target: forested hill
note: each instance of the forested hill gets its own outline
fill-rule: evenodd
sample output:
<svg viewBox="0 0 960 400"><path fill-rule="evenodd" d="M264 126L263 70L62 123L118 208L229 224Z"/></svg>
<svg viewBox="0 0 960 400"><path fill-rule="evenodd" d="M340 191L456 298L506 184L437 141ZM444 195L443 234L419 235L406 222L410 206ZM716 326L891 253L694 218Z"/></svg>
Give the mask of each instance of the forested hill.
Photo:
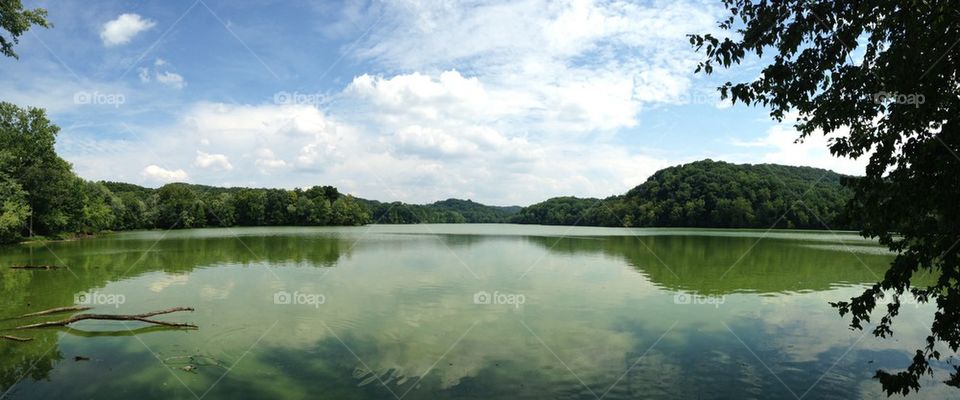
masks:
<svg viewBox="0 0 960 400"><path fill-rule="evenodd" d="M502 207L485 205L468 200L454 199L453 198L429 204L421 205L398 202L387 203L371 200L360 200L370 211L372 220L378 223L391 224L434 223L502 223L509 222L511 217L522 209L518 206Z"/></svg>
<svg viewBox="0 0 960 400"><path fill-rule="evenodd" d="M101 182L112 194L119 197L121 203L130 206L122 208L114 223L117 229L162 228L176 227L273 226L359 225L368 223L399 224L428 223L506 223L511 216L519 211L521 207L502 207L488 206L468 200L452 199L421 205L398 202L387 203L344 195L332 186L315 186L308 189L296 189L292 190L234 187L227 188L183 183L173 183L154 189L118 182Z"/></svg>
<svg viewBox="0 0 960 400"><path fill-rule="evenodd" d="M703 160L658 171L645 182L622 195L599 200L570 197L554 198L525 208L513 218L512 222L569 225L616 226L722 227L840 229L854 228L853 224L844 218L843 209L853 192L842 184L845 176L823 169L768 164L752 165Z"/></svg>

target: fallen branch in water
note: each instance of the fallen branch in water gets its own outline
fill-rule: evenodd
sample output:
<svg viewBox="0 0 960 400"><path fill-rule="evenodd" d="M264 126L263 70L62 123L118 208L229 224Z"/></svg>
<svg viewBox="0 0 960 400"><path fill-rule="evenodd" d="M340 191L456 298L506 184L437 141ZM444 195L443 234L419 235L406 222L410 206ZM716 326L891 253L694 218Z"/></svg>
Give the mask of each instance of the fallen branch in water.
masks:
<svg viewBox="0 0 960 400"><path fill-rule="evenodd" d="M134 315L91 314L79 314L63 320L45 322L21 326L12 329L15 330L20 330L60 326L66 326L73 323L85 320L131 321L138 321L158 325L174 327L197 329L198 327L192 324L176 323L154 320L148 318L158 315L166 314L183 311L194 311L194 308L184 307L178 307L169 309Z"/></svg>
<svg viewBox="0 0 960 400"><path fill-rule="evenodd" d="M59 307L41 311L32 313L25 314L13 319L18 319L48 315L67 312L71 312L84 311L92 309L92 307L78 306L70 306L66 307Z"/></svg>
<svg viewBox="0 0 960 400"><path fill-rule="evenodd" d="M9 268L14 269L37 270L45 270L58 269L61 267L54 265L22 265L20 266L12 266Z"/></svg>
<svg viewBox="0 0 960 400"><path fill-rule="evenodd" d="M0 338L10 340L21 342L25 342L33 340L32 338L27 338L14 336L6 335L0 335Z"/></svg>

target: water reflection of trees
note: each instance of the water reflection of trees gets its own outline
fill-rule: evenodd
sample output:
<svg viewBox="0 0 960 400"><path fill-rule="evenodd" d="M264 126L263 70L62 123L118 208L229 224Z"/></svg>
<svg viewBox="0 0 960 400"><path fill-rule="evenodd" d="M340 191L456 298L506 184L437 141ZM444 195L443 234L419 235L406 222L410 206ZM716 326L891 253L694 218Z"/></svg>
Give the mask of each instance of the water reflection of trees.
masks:
<svg viewBox="0 0 960 400"><path fill-rule="evenodd" d="M36 318L27 320L10 318L32 312L74 304L74 294L93 291L112 282L158 271L169 273L187 273L196 269L228 264L252 265L261 264L315 267L333 267L351 245L341 238L330 236L276 236L215 237L130 240L107 237L95 240L49 243L50 251L40 245L4 246L0 261L0 293L0 330L40 320ZM28 342L0 341L0 394L22 379L44 380L62 357L57 348L58 332L84 336L110 336L123 335L130 332L85 332L68 329L38 329L19 335L34 338ZM29 271L10 269L6 266L21 264L50 264L66 266L70 269ZM134 333L151 332L154 328Z"/></svg>
<svg viewBox="0 0 960 400"><path fill-rule="evenodd" d="M400 235L372 236L357 242L355 237L304 235L184 237L175 236L156 242L156 237L132 238L128 236L49 244L57 257L38 246L6 247L0 258L0 265L39 263L68 265L77 277L66 270L42 271L15 271L0 267L0 291L5 299L0 304L0 318L71 304L75 293L94 290L115 281L158 271L169 273L187 273L196 269L228 264L241 265L291 265L311 267L329 267L335 265L342 255L369 247L384 251L421 245L428 251L437 249L421 236L403 239ZM608 256L624 260L656 284L672 290L684 290L713 295L745 291L763 293L828 289L837 285L873 282L876 278L861 262L880 275L889 261L888 255L863 253L855 254L807 246L810 242L784 240L710 236L671 236L609 237L523 237L526 241L555 254ZM59 334L94 335L113 335L109 333L86 333L60 329L31 331L32 342L20 343L0 341L0 394L22 378L45 380L63 357L56 346ZM317 352L330 353L323 364L297 367L312 373L300 376L297 368L284 370L285 377L309 387L315 384L317 375L332 377L327 391L356 395L358 390L376 398L385 392L375 384L357 390L355 377L341 375L355 367L337 340L319 344ZM483 389L494 383L513 383L530 388L535 382L556 383L546 375L531 375L515 381L504 380L503 371L510 365L504 360L502 365L482 367L453 387L444 387L430 376L421 384L447 394L475 392L496 397L504 393ZM491 241L516 241L517 237L474 235L435 235L436 239L453 248L468 247ZM302 354L285 354L282 348L267 353L278 362L297 363L303 360ZM345 338L363 354L377 354L378 343L369 343L372 349L364 349L364 342L372 337ZM12 326L10 321L0 321L0 329ZM221 390L231 392L231 384L225 384ZM415 389L410 398L418 397Z"/></svg>
<svg viewBox="0 0 960 400"><path fill-rule="evenodd" d="M778 239L762 239L741 237L701 236L666 236L581 238L527 237L529 241L556 253L596 253L622 258L657 285L673 290L684 290L706 295L715 295L742 292L770 293L794 291L826 290L839 285L870 283L882 275L889 263L890 256L885 254L855 253L811 247L804 242ZM851 251L858 248L851 245Z"/></svg>

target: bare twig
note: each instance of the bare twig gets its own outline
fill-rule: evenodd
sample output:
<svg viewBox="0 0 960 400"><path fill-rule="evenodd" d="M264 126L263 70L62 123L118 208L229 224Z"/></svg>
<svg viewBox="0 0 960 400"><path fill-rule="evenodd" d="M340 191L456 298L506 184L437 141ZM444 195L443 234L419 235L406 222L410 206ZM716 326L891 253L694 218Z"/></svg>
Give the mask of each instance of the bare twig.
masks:
<svg viewBox="0 0 960 400"><path fill-rule="evenodd" d="M15 318L17 319L33 317L42 316L60 313L69 312L73 312L84 311L92 309L92 307L78 306L70 306L66 307L59 307L41 311L32 313L25 314Z"/></svg>
<svg viewBox="0 0 960 400"><path fill-rule="evenodd" d="M184 307L176 307L169 309L134 315L91 314L81 314L61 320L44 322L16 327L12 330L20 330L60 326L66 326L73 323L84 320L99 320L122 321L139 321L157 325L195 329L198 327L192 324L174 323L149 319L149 317L183 311L194 311L194 308Z"/></svg>
<svg viewBox="0 0 960 400"><path fill-rule="evenodd" d="M25 342L33 340L32 338L19 337L15 336L7 335L0 335L0 338L10 340L21 342Z"/></svg>

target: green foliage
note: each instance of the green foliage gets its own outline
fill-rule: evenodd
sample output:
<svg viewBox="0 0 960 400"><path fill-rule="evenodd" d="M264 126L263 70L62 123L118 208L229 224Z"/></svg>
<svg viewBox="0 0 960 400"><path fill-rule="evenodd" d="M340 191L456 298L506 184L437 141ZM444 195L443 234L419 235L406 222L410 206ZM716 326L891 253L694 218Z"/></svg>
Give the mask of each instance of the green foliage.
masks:
<svg viewBox="0 0 960 400"><path fill-rule="evenodd" d="M46 20L47 12L45 9L39 8L31 10L27 9L25 10L20 0L5 0L0 3L0 27L8 33L6 34L0 34L0 53L8 57L18 58L17 54L13 51L13 46L18 43L19 39L31 26L35 25L48 28L52 25Z"/></svg>
<svg viewBox="0 0 960 400"><path fill-rule="evenodd" d="M600 200L591 198L561 197L557 197L524 208L516 215L511 220L512 222L524 224L561 225L596 225L594 221L585 218L585 213L595 206L600 207Z"/></svg>
<svg viewBox="0 0 960 400"><path fill-rule="evenodd" d="M147 208L147 204L133 193L127 192L119 193L116 197L121 202L121 207L115 212L116 220L114 229L119 230L125 230L140 229L153 226L153 221L148 221Z"/></svg>
<svg viewBox="0 0 960 400"><path fill-rule="evenodd" d="M258 226L263 225L265 221L266 201L267 197L265 191L250 189L243 189L235 194L235 206L238 224L244 226Z"/></svg>
<svg viewBox="0 0 960 400"><path fill-rule="evenodd" d="M33 213L33 231L42 235L78 231L83 220L82 185L72 172L69 164L58 156L53 148L59 128L49 122L43 109L32 108L22 109L10 103L0 102L0 171L15 180L27 194L27 201Z"/></svg>
<svg viewBox="0 0 960 400"><path fill-rule="evenodd" d="M95 182L84 182L78 178L77 179L83 186L83 221L81 225L81 231L84 233L93 233L112 229L115 225L117 211L122 211L122 205L119 198L114 195L103 184Z"/></svg>
<svg viewBox="0 0 960 400"><path fill-rule="evenodd" d="M161 187L157 192L157 206L158 210L157 219L157 226L166 229L178 227L183 228L198 227L203 226L206 220L206 213L201 210L197 213L196 205L198 202L197 194L187 186L179 183L173 183Z"/></svg>
<svg viewBox="0 0 960 400"><path fill-rule="evenodd" d="M525 208L512 218L512 222L525 224L653 227L718 227L844 229L852 227L842 213L845 204L851 196L851 191L842 185L843 176L827 170L777 165L741 165L705 160L658 171L645 182L622 195L601 199L566 197L558 197Z"/></svg>
<svg viewBox="0 0 960 400"><path fill-rule="evenodd" d="M368 215L357 200L351 196L342 196L331 204L330 222L334 225L345 225L349 226L366 224L370 222Z"/></svg>
<svg viewBox="0 0 960 400"><path fill-rule="evenodd" d="M0 243L4 243L13 242L19 239L30 215L30 208L26 201L26 194L17 183L1 172L0 173Z"/></svg>
<svg viewBox="0 0 960 400"><path fill-rule="evenodd" d="M870 156L865 177L853 183L854 195L848 210L862 225L862 235L877 238L898 254L882 281L868 288L862 295L834 304L842 315L850 314L852 328L862 330L882 297L892 295L892 301L872 330L877 337L892 335L892 322L898 314L901 296L911 296L920 303L932 301L938 305L928 338L905 372L877 371L877 377L888 394L920 390L920 377L933 373L928 360L941 358L936 348L941 342L955 352L960 348L960 226L960 157L960 47L955 43L960 26L960 2L946 0L906 1L874 0L853 2L826 0L791 0L775 2L740 0L723 0L730 16L719 23L724 36L691 35L690 43L707 56L697 69L709 74L715 65L730 67L756 55L766 55L768 62L752 82L726 83L718 89L723 98L769 108L771 116L781 121L787 113L798 113L800 139L812 135L836 135L829 146L832 154L842 157ZM934 285L916 284L915 275L929 272L940 276ZM949 381L960 382L960 371Z"/></svg>
<svg viewBox="0 0 960 400"><path fill-rule="evenodd" d="M237 220L234 196L229 193L204 193L202 202L205 206L206 226L217 226L226 227L235 225Z"/></svg>
<svg viewBox="0 0 960 400"><path fill-rule="evenodd" d="M393 224L438 223L499 223L508 222L511 216L519 211L520 207L500 207L484 205L470 200L449 199L424 205L407 204L399 202L387 203L365 200L366 206L370 209L373 220L378 223Z"/></svg>
<svg viewBox="0 0 960 400"><path fill-rule="evenodd" d="M705 160L676 167L667 168L657 172L644 183L628 192L623 199L628 214L621 218L632 220L632 226L673 226L771 228L844 229L852 227L840 216L845 204L853 193L842 185L843 176L827 170L766 164L760 165L741 165Z"/></svg>
<svg viewBox="0 0 960 400"><path fill-rule="evenodd" d="M301 190L234 188L223 188L182 183L169 184L155 190L125 183L103 182L104 187L113 189L120 204L116 229L183 228L243 226L269 226L288 225L311 226L334 225L359 225L371 222L370 214L356 198L341 195L335 188L316 186L305 191ZM338 196L332 204L327 198Z"/></svg>

